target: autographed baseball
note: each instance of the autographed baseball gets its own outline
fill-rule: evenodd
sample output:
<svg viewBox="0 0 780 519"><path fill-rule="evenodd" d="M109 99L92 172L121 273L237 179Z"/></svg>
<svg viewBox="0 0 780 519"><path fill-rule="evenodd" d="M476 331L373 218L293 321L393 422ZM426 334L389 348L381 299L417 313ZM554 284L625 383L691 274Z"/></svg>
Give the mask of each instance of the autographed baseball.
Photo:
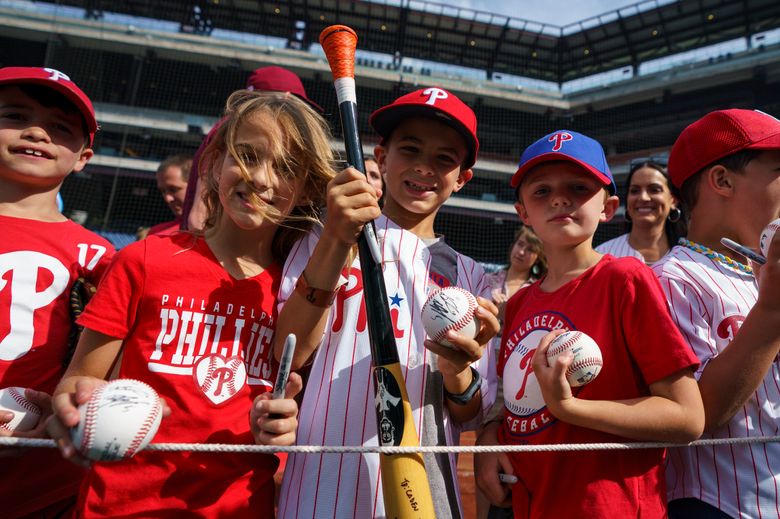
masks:
<svg viewBox="0 0 780 519"><path fill-rule="evenodd" d="M131 457L138 451L146 447L156 433L162 417L162 405L157 393L148 385L139 381L128 379L119 379L111 381L96 390L87 402L79 406L80 422L70 431L73 444L84 456L95 461L114 461Z"/></svg>
<svg viewBox="0 0 780 519"><path fill-rule="evenodd" d="M551 367L558 356L567 351L573 355L573 360L566 373L567 380L572 388L584 385L596 378L600 371L603 363L601 352L599 347L591 337L579 331L568 331L554 338L547 351L547 362Z"/></svg>
<svg viewBox="0 0 780 519"><path fill-rule="evenodd" d="M33 429L37 424L41 416L41 412L40 408L28 400L25 396L25 388L19 387L10 387L0 390L0 410L14 412L14 418L9 422L0 424L0 428L9 431L27 431Z"/></svg>
<svg viewBox="0 0 780 519"><path fill-rule="evenodd" d="M760 236L759 246L761 253L764 257L767 257L769 244L770 244L774 236L775 232L780 226L780 219L776 219L768 224L763 230Z"/></svg>
<svg viewBox="0 0 780 519"><path fill-rule="evenodd" d="M422 309L422 323L430 339L444 346L453 347L451 343L444 338L449 330L454 330L472 338L476 336L480 328L479 320L475 315L477 304L476 298L470 293L462 288L453 286L434 291L429 296Z"/></svg>

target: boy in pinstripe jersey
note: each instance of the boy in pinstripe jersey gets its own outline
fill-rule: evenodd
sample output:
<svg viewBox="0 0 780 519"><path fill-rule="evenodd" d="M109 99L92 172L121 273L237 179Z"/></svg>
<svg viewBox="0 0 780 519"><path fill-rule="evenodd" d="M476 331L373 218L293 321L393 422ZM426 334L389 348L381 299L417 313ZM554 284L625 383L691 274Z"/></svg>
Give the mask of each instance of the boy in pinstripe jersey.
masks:
<svg viewBox="0 0 780 519"><path fill-rule="evenodd" d="M777 360L780 349L780 239L774 239L758 280L745 259L722 246L719 238L726 237L756 249L762 228L780 215L780 121L759 111L733 109L711 112L686 128L675 142L670 155L669 172L691 212L688 239L682 239L662 261L653 266L668 299L673 318L702 363L696 375L705 407L705 438L747 438L777 435L780 428L780 367ZM667 470L669 510L671 518L780 517L780 443L752 444L670 449Z"/></svg>
<svg viewBox="0 0 780 519"><path fill-rule="evenodd" d="M378 445L369 341L359 262L351 260L350 251L363 224L374 219L383 259L383 273L401 366L408 392L416 429L423 445L457 445L462 428L475 428L495 397L495 373L490 369L491 353L486 346L498 329L497 310L489 299L489 289L482 268L473 260L457 253L434 234L433 223L440 206L470 179L478 148L475 113L454 95L436 87L410 93L373 113L369 121L383 139L374 152L387 185L382 216L376 203L382 192L370 186L363 175L351 168L341 172L329 186L327 221L320 236L311 235L294 247L286 263L280 297L282 303L276 337L294 332L298 337L294 367L310 361L311 370L299 417L298 442L313 445ZM377 454L324 455L291 455L288 459L279 502L279 516L287 518L338 517L385 517ZM457 285L481 297L477 314L484 324L475 340L452 331L447 339L458 346L452 350L428 341L419 316L428 292L436 286ZM425 456L426 468L437 518L462 517L454 455Z"/></svg>

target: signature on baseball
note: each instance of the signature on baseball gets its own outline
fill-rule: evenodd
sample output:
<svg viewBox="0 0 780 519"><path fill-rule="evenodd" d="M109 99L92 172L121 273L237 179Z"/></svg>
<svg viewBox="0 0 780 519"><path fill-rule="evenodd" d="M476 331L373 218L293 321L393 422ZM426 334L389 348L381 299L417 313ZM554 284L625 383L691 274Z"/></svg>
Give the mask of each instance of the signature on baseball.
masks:
<svg viewBox="0 0 780 519"><path fill-rule="evenodd" d="M458 320L458 307L456 301L445 293L440 293L438 297L433 299L430 301L431 315L431 320L443 320L449 323L456 323Z"/></svg>
<svg viewBox="0 0 780 519"><path fill-rule="evenodd" d="M137 392L135 388L131 386L116 386L116 389L124 390L128 392L123 394L112 393L104 396L103 399L98 406L98 408L113 408L120 407L124 410L128 410L140 404L148 402L148 394Z"/></svg>

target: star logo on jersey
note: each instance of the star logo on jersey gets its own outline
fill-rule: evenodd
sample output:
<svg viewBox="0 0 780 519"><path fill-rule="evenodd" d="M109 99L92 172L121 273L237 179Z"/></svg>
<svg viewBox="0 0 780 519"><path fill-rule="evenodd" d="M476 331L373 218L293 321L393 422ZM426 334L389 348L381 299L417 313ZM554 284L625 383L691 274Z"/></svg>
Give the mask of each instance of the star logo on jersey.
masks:
<svg viewBox="0 0 780 519"><path fill-rule="evenodd" d="M217 406L222 405L237 395L246 383L247 377L246 368L242 358L236 356L228 358L218 354L212 354L201 357L193 366L193 376L197 385L208 399Z"/></svg>
<svg viewBox="0 0 780 519"><path fill-rule="evenodd" d="M400 303L405 299L402 297L400 297L399 293L396 293L396 294L390 297L390 303L392 306L396 306L400 307Z"/></svg>

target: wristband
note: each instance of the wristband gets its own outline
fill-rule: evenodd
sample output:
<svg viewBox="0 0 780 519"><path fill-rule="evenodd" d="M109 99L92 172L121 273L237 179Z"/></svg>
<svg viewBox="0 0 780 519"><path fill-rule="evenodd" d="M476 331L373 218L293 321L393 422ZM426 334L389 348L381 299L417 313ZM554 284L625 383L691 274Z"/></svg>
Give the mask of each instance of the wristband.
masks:
<svg viewBox="0 0 780 519"><path fill-rule="evenodd" d="M331 306L337 294L337 290L327 290L311 287L306 280L305 273L302 273L295 286L295 291L301 295L311 304L315 306L326 308Z"/></svg>
<svg viewBox="0 0 780 519"><path fill-rule="evenodd" d="M481 375L474 367L470 367L472 375L472 381L465 391L459 394L453 394L444 389L445 394L448 399L458 405L466 406L470 402L481 385Z"/></svg>

